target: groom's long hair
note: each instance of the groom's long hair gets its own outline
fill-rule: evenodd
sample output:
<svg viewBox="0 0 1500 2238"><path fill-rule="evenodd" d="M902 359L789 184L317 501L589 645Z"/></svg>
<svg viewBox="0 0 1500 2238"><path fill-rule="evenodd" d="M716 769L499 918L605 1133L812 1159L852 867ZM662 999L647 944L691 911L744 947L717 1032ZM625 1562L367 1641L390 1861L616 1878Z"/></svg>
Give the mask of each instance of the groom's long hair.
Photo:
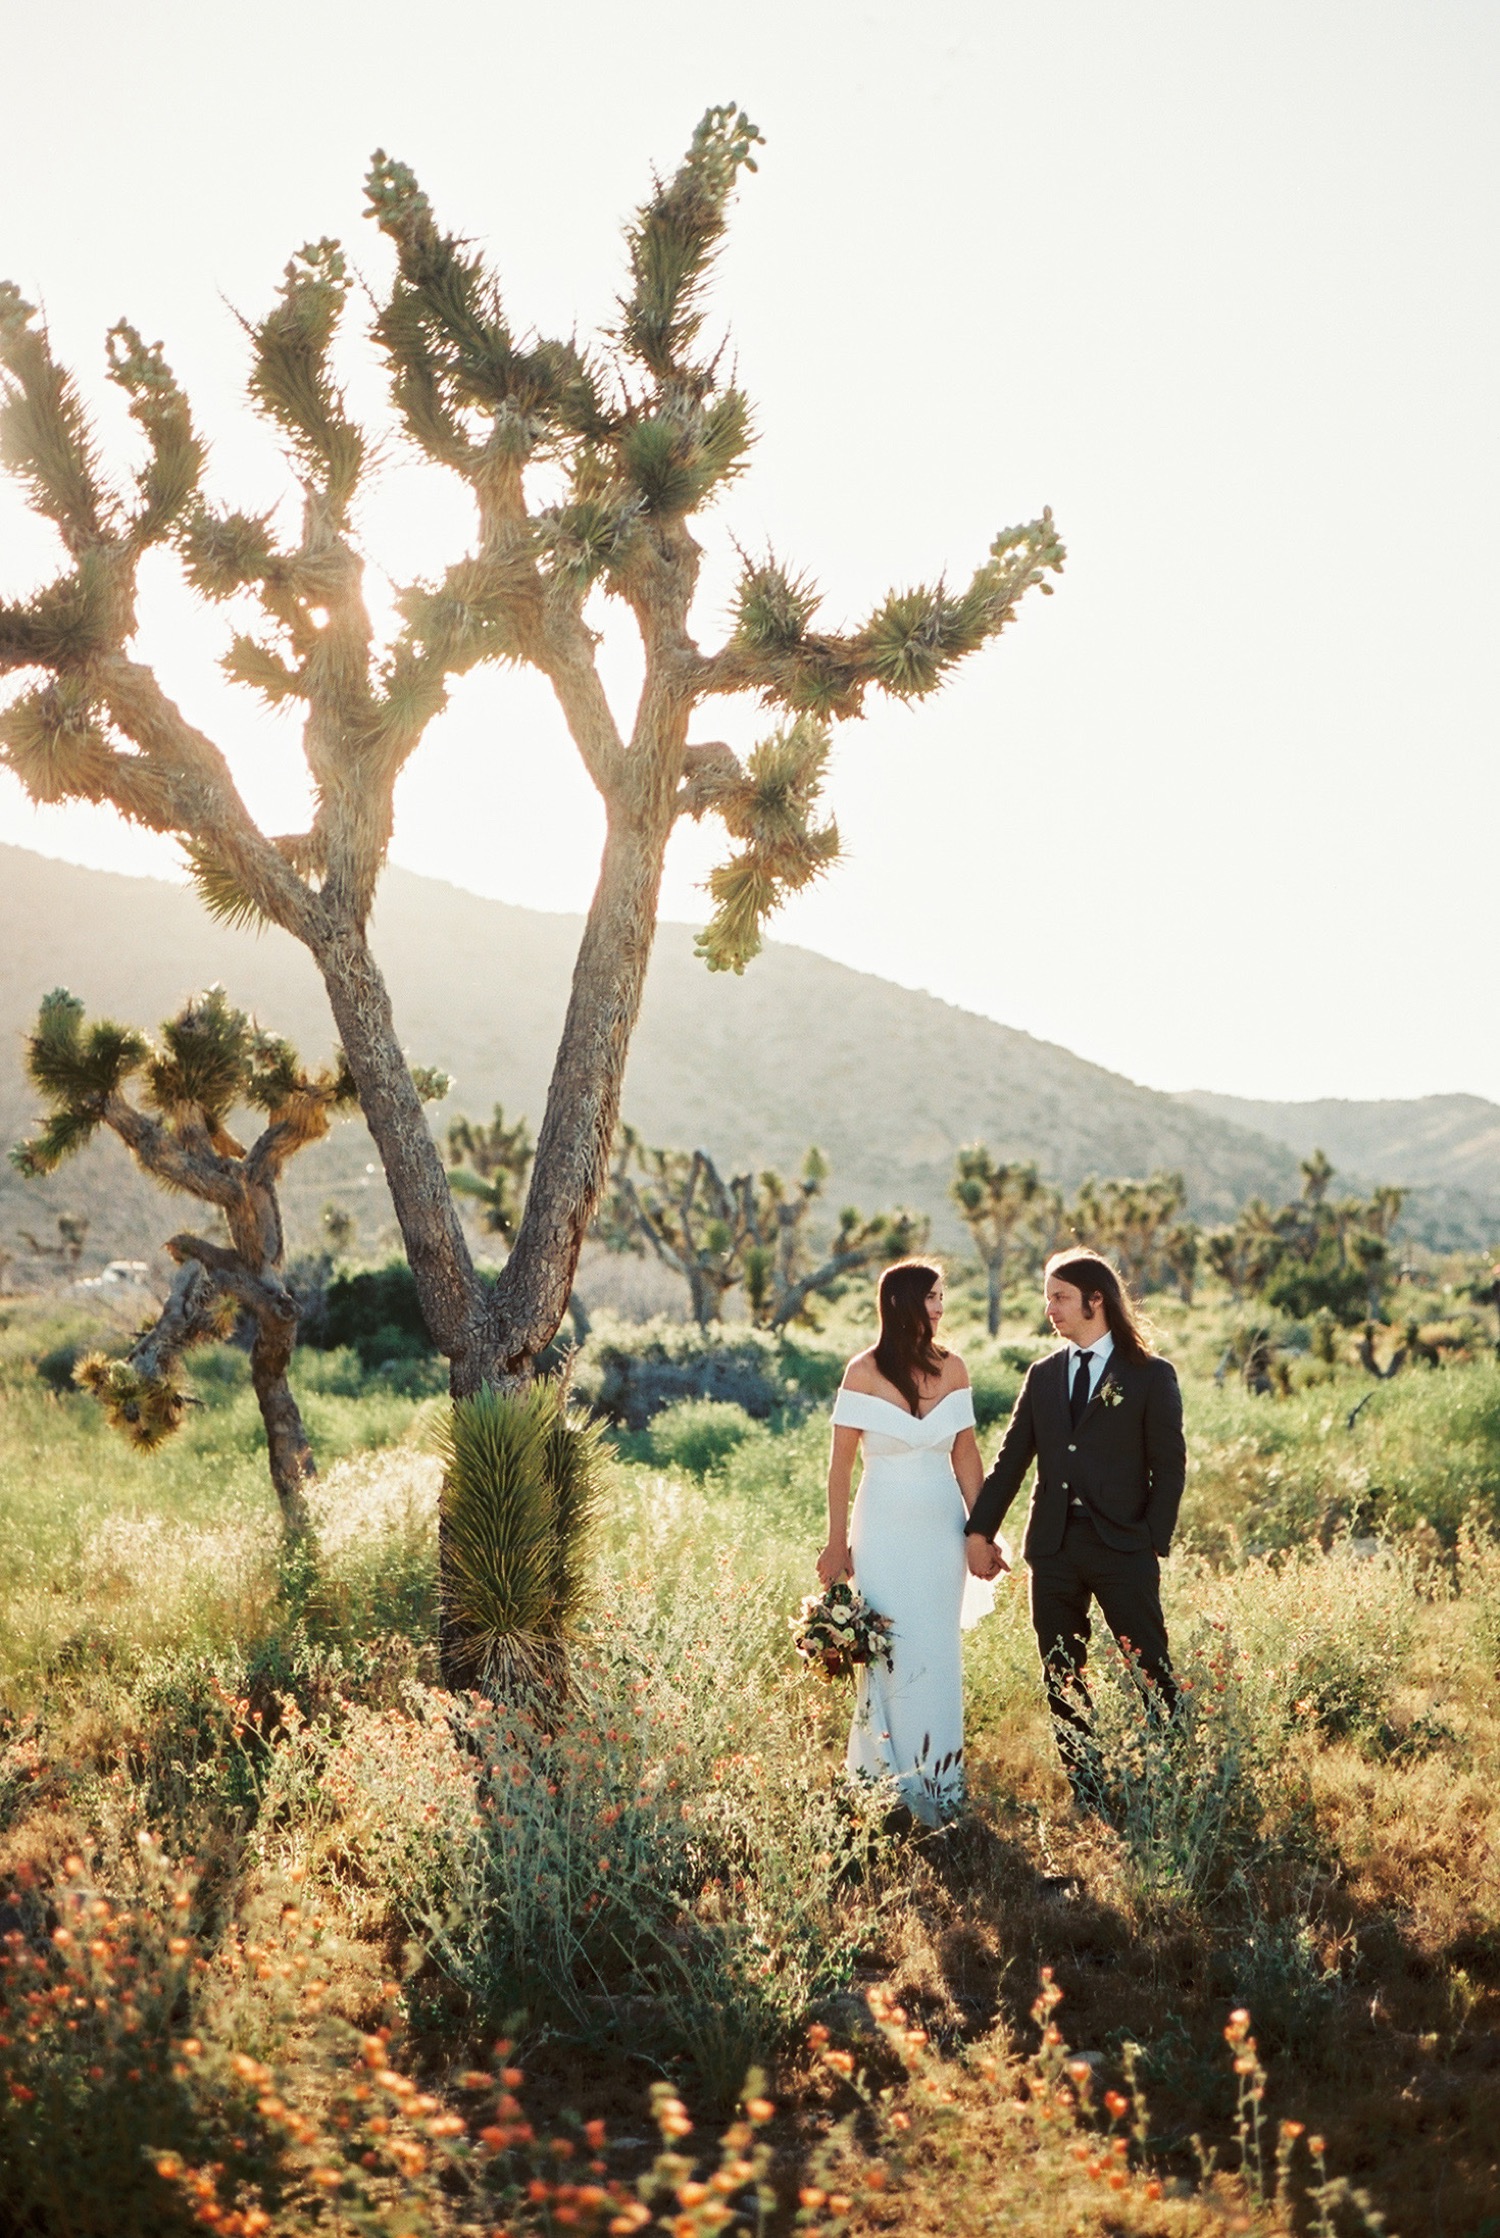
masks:
<svg viewBox="0 0 1500 2238"><path fill-rule="evenodd" d="M920 1395L917 1374L935 1377L947 1355L935 1342L925 1300L942 1276L942 1270L935 1264L914 1258L888 1266L881 1275L878 1290L880 1333L873 1355L877 1369L906 1399L914 1415L919 1412Z"/></svg>
<svg viewBox="0 0 1500 2238"><path fill-rule="evenodd" d="M1116 1270L1106 1259L1094 1252L1075 1248L1056 1253L1046 1264L1045 1275L1078 1288L1086 1301L1095 1296L1100 1298L1116 1351L1126 1360L1142 1360L1151 1356L1152 1349L1129 1294Z"/></svg>

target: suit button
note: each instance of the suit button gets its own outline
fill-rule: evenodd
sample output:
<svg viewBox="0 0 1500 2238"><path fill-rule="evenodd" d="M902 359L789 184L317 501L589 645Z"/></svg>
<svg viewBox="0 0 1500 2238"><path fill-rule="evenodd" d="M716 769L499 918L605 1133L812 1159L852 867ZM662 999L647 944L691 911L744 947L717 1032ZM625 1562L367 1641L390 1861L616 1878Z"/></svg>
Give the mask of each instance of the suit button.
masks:
<svg viewBox="0 0 1500 2238"><path fill-rule="evenodd" d="M1060 1488L1066 1493L1070 1490L1070 1486L1065 1481Z"/></svg>
<svg viewBox="0 0 1500 2238"><path fill-rule="evenodd" d="M1076 1444L1071 1444L1067 1447L1070 1452L1076 1452L1077 1450Z"/></svg>

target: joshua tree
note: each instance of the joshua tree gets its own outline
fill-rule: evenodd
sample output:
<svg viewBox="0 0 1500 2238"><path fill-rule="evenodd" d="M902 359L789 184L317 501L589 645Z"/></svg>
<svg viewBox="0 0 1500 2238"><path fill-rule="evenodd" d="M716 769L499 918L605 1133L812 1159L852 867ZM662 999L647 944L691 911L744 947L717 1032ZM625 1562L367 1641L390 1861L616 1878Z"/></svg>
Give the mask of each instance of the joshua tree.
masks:
<svg viewBox="0 0 1500 2238"><path fill-rule="evenodd" d="M694 1320L703 1328L722 1317L723 1298L745 1278L744 1255L755 1239L743 1191L725 1183L708 1153L649 1148L629 1133L615 1162L612 1179L613 1210L607 1227L618 1248L646 1248L688 1283ZM628 1169L633 1161L641 1179Z"/></svg>
<svg viewBox="0 0 1500 2238"><path fill-rule="evenodd" d="M805 1156L798 1182L791 1185L775 1170L764 1170L755 1181L742 1176L730 1186L744 1201L751 1241L744 1249L744 1279L753 1322L776 1331L806 1317L813 1298L838 1296L850 1277L877 1259L901 1259L925 1247L930 1223L902 1209L865 1218L854 1206L842 1208L834 1232L820 1255L810 1241L810 1216L822 1195L830 1168L815 1145Z"/></svg>
<svg viewBox="0 0 1500 2238"><path fill-rule="evenodd" d="M983 1142L960 1149L950 1190L986 1272L988 1292L987 1325L992 1338L1000 1331L1004 1268L1016 1237L1056 1221L1059 1206L1056 1194L1041 1182L1036 1164L997 1162Z"/></svg>
<svg viewBox="0 0 1500 2238"><path fill-rule="evenodd" d="M796 1185L772 1170L724 1179L709 1153L647 1148L632 1129L623 1129L613 1168L610 1195L597 1226L602 1238L617 1250L649 1250L688 1282L694 1317L701 1328L721 1318L724 1298L743 1282L754 1323L777 1330L804 1316L813 1297L837 1295L849 1277L878 1258L900 1258L924 1246L928 1222L902 1210L867 1217L846 1206L821 1257L810 1245L808 1218L822 1193L829 1169L819 1149L809 1149Z"/></svg>
<svg viewBox="0 0 1500 2238"><path fill-rule="evenodd" d="M510 1244L514 1241L535 1149L525 1117L507 1124L501 1104L496 1103L489 1124L471 1122L461 1114L451 1122L447 1136L449 1186L477 1205L483 1230Z"/></svg>
<svg viewBox="0 0 1500 2238"><path fill-rule="evenodd" d="M47 996L27 1045L27 1071L50 1108L38 1133L11 1152L14 1164L27 1175L49 1174L104 1126L122 1139L139 1166L164 1186L194 1197L221 1215L227 1242L179 1232L164 1247L179 1267L162 1312L122 1360L95 1355L79 1364L78 1380L104 1403L111 1422L142 1447L155 1447L180 1425L187 1402L178 1371L185 1351L226 1333L241 1311L254 1323L250 1370L266 1433L270 1474L289 1537L307 1531L304 1486L315 1465L287 1375L298 1327L298 1308L284 1278L284 1240L277 1188L286 1163L356 1105L353 1081L340 1056L318 1073L308 1073L290 1044L261 1030L215 986L162 1026L160 1046L105 1020L86 1027L83 1004L64 989ZM230 1115L245 1105L264 1114L265 1125L247 1149L229 1130ZM419 1084L428 1094L447 1092L442 1076L424 1075ZM128 1099L125 1084L139 1075L145 1107Z"/></svg>
<svg viewBox="0 0 1500 2238"><path fill-rule="evenodd" d="M27 1229L17 1230L34 1257L55 1259L68 1266L76 1266L80 1259L90 1225L88 1216L64 1213L57 1216L59 1241L55 1244L44 1243Z"/></svg>
<svg viewBox="0 0 1500 2238"><path fill-rule="evenodd" d="M1303 1200L1310 1205L1322 1205L1335 1170L1323 1150L1319 1147L1300 1163Z"/></svg>
<svg viewBox="0 0 1500 2238"><path fill-rule="evenodd" d="M336 1259L348 1253L358 1232L356 1219L347 1209L330 1200L323 1207L320 1214L320 1224L327 1241L329 1251Z"/></svg>
<svg viewBox="0 0 1500 2238"><path fill-rule="evenodd" d="M1168 1230L1162 1241L1161 1254L1164 1268L1176 1282L1184 1304L1192 1306L1202 1239L1198 1227L1191 1221L1178 1222Z"/></svg>
<svg viewBox="0 0 1500 2238"><path fill-rule="evenodd" d="M0 753L38 801L98 801L183 843L203 898L223 917L281 926L308 948L322 976L354 1084L383 1165L424 1314L457 1396L523 1385L565 1312L578 1254L607 1175L624 1069L652 947L664 853L679 818L718 816L731 844L708 884L714 909L699 944L709 968L740 970L758 950L765 917L837 859L837 831L819 812L832 725L858 716L869 691L917 699L1003 630L1065 557L1049 514L999 535L968 584L899 590L849 631L819 627L815 589L770 556L743 560L727 639L707 649L692 634L701 552L691 524L747 460L750 408L703 329L703 293L736 181L760 137L733 107L708 111L683 162L627 227L628 276L614 327L588 355L567 339L519 339L482 255L441 227L409 169L379 153L368 176L369 211L394 253L395 273L374 320L400 436L426 461L458 477L474 503L474 544L437 582L406 586L393 635L378 641L364 594L357 501L389 438L356 424L334 379L331 354L352 282L339 244L324 239L293 257L272 310L249 325L251 399L284 443L301 498L300 532L283 537L270 516L218 510L203 496L204 446L163 354L123 323L110 334L109 368L147 447L129 491L107 479L85 410L36 313L11 285L0 288L0 450L65 553L60 573L31 598L0 606L0 671L28 679L0 722ZM605 812L606 834L520 1224L499 1280L479 1279L366 930L392 827L394 787L457 676L485 662L526 662L546 677ZM188 722L132 646L141 558L171 544L199 597L259 609L259 629L232 638L228 673L272 704L300 707L315 810L306 831L273 837L256 827L217 745ZM596 598L625 609L641 640L644 679L632 719L619 721L600 679ZM688 737L700 705L749 694L782 721L742 762L723 744Z"/></svg>
<svg viewBox="0 0 1500 2238"><path fill-rule="evenodd" d="M1182 1280L1178 1268L1187 1251L1182 1231L1188 1224L1175 1220L1185 1201L1185 1185L1181 1175L1160 1172L1145 1180L1086 1180L1067 1219L1080 1242L1115 1258L1127 1282L1141 1289L1160 1288L1167 1278Z"/></svg>

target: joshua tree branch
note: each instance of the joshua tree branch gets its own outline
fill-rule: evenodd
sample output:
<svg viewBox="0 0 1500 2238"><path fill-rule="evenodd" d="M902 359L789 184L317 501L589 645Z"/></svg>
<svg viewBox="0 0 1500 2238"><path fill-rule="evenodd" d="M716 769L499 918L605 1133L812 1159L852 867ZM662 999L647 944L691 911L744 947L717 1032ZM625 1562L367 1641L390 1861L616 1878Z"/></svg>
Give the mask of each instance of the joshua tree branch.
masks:
<svg viewBox="0 0 1500 2238"><path fill-rule="evenodd" d="M105 1100L101 1118L124 1143L145 1169L163 1182L229 1212L241 1202L242 1184L227 1162L207 1147L206 1133L202 1149L189 1149L168 1127L132 1106L118 1091Z"/></svg>

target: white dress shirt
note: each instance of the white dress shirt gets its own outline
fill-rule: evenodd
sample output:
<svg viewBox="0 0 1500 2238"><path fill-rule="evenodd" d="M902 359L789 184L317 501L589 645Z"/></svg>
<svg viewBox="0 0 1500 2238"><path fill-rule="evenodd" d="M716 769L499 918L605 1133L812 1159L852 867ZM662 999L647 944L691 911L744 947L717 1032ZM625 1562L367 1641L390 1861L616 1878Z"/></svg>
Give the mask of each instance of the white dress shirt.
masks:
<svg viewBox="0 0 1500 2238"><path fill-rule="evenodd" d="M1089 1368L1090 1375L1089 1394L1090 1400L1095 1395L1114 1346L1113 1334L1107 1330L1087 1348L1068 1342L1067 1380L1068 1390L1071 1395L1077 1368L1077 1361L1086 1348L1091 1354Z"/></svg>

